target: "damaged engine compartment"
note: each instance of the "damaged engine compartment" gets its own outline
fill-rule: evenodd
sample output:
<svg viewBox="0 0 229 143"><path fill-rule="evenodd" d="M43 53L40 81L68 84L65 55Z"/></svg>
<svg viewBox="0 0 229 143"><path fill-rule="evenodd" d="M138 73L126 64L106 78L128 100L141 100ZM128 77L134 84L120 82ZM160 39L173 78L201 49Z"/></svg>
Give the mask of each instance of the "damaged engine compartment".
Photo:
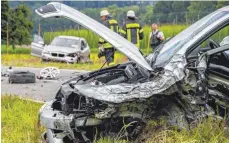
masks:
<svg viewBox="0 0 229 143"><path fill-rule="evenodd" d="M149 118L148 114L149 110L153 109L154 103L147 100L128 102L121 104L115 104L101 101L91 98L86 97L80 93L77 93L74 89L74 84L85 84L89 83L95 85L113 84L133 82L135 79L135 82L142 82L147 80L140 72L136 67L135 70L133 66L137 65L130 62L123 65L119 65L108 69L103 69L99 71L88 73L73 79L62 85L56 96L54 101L50 102L47 106L43 107L42 111L47 110L39 116L47 119L41 119L41 124L44 124L55 133L59 131L61 135L65 129L65 131L69 132L69 136L64 137L62 140L67 142L71 140L75 140L77 142L90 142L97 138L107 136L124 136L130 139L134 139L139 133L144 126L147 118ZM125 130L122 126L130 124L134 127L128 127Z"/></svg>
<svg viewBox="0 0 229 143"><path fill-rule="evenodd" d="M103 101L88 97L74 89L75 85L81 85L90 84L96 86L125 83L131 82L138 83L146 82L149 78L145 77L139 70L134 63L130 62L125 64L85 74L70 80L63 84L56 96L54 100L49 103L41 109L40 115L41 124L48 128L46 135L47 137L51 132L57 136L55 138L65 142L91 142L99 138L108 136L111 137L118 137L134 141L144 128L148 120L157 120L164 116L168 118L168 125L173 126L177 126L181 129L188 129L190 123L197 122L202 118L214 114L213 109L207 104L208 100L205 94L200 93L200 87L206 87L206 85L197 86L197 82L203 82L203 80L199 80L195 75L201 75L194 72L189 71L187 78L174 85L164 92L150 97L120 103L122 104ZM166 95L166 92L171 93L171 90L175 90L174 94ZM176 118L172 117L176 114Z"/></svg>

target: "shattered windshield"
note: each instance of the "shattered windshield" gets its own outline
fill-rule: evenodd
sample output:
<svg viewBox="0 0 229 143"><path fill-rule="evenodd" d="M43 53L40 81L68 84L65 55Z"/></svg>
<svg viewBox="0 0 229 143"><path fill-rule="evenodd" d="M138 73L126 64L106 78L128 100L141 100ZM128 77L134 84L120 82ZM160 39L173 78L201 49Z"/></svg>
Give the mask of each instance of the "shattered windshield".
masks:
<svg viewBox="0 0 229 143"><path fill-rule="evenodd" d="M79 40L75 39L60 38L55 38L51 43L50 45L55 46L63 47L67 47L76 48L73 46L77 46L79 44Z"/></svg>
<svg viewBox="0 0 229 143"><path fill-rule="evenodd" d="M163 47L160 48L160 51L156 59L154 66L162 66L171 59L176 52L183 47L184 44L189 41L192 37L196 35L203 30L208 26L216 21L221 18L227 15L229 13L222 11L217 11L215 12L210 14L206 16L189 27L164 44Z"/></svg>

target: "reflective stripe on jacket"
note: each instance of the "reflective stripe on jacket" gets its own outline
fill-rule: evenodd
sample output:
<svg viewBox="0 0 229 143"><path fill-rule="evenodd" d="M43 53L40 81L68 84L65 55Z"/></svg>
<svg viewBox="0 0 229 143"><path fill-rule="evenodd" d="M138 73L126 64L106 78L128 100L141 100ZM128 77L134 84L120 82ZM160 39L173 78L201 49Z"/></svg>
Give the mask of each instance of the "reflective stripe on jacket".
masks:
<svg viewBox="0 0 229 143"><path fill-rule="evenodd" d="M127 19L125 24L123 25L122 29L119 30L120 34L124 37L129 41L136 45L138 47L140 47L140 40L142 40L144 36L142 27L141 26L135 19Z"/></svg>
<svg viewBox="0 0 229 143"><path fill-rule="evenodd" d="M119 30L118 23L116 20L112 19L110 17L102 23L104 24L104 25L113 31L117 33L118 33ZM102 38L99 38L98 44L102 44L103 46L103 48L112 48L113 46Z"/></svg>

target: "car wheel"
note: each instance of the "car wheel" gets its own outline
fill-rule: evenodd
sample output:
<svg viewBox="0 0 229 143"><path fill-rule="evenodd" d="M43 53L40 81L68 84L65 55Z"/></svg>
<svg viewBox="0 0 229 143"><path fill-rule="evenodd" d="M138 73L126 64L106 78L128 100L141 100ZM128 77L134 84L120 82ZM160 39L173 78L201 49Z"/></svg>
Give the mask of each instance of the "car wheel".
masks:
<svg viewBox="0 0 229 143"><path fill-rule="evenodd" d="M53 79L57 77L60 73L60 70L58 68L54 67L47 67L40 70L40 76L47 79Z"/></svg>
<svg viewBox="0 0 229 143"><path fill-rule="evenodd" d="M189 129L189 125L187 120L185 116L185 112L175 103L170 100L161 100L157 109L156 110L156 117L159 119L165 119L166 124L170 127L177 127L179 129Z"/></svg>
<svg viewBox="0 0 229 143"><path fill-rule="evenodd" d="M8 78L9 83L35 83L36 79L36 77L35 73L20 71L16 71L12 72L9 76L9 80Z"/></svg>
<svg viewBox="0 0 229 143"><path fill-rule="evenodd" d="M76 63L80 63L81 60L80 57L78 57Z"/></svg>
<svg viewBox="0 0 229 143"><path fill-rule="evenodd" d="M88 61L90 61L90 53L88 56Z"/></svg>
<svg viewBox="0 0 229 143"><path fill-rule="evenodd" d="M42 59L42 62L48 62L48 60L46 59Z"/></svg>
<svg viewBox="0 0 229 143"><path fill-rule="evenodd" d="M228 117L227 116L225 123L227 128L228 126L229 128L229 114Z"/></svg>
<svg viewBox="0 0 229 143"><path fill-rule="evenodd" d="M45 133L42 133L41 138L41 143L48 143L47 132L43 132Z"/></svg>

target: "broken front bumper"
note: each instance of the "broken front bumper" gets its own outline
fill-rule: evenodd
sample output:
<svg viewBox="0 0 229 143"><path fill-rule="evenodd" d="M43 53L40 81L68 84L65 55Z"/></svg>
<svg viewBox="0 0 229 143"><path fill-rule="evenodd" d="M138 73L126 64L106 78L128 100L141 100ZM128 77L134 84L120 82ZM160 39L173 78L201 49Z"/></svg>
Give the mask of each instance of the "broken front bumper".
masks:
<svg viewBox="0 0 229 143"><path fill-rule="evenodd" d="M76 63L78 59L77 55L76 57L63 56L65 57L55 57L49 54L42 54L42 59L49 60L59 61L71 63Z"/></svg>
<svg viewBox="0 0 229 143"><path fill-rule="evenodd" d="M48 102L46 104L42 106L39 112L39 116L40 124L49 130L49 129L54 130L61 130L66 132L66 134L73 133L72 128L77 129L77 127L89 126L93 126L98 125L102 123L102 120L91 117L83 117L75 118L75 116L74 114L66 115L62 114L61 111L55 110L52 108L52 105L55 101L56 100Z"/></svg>

